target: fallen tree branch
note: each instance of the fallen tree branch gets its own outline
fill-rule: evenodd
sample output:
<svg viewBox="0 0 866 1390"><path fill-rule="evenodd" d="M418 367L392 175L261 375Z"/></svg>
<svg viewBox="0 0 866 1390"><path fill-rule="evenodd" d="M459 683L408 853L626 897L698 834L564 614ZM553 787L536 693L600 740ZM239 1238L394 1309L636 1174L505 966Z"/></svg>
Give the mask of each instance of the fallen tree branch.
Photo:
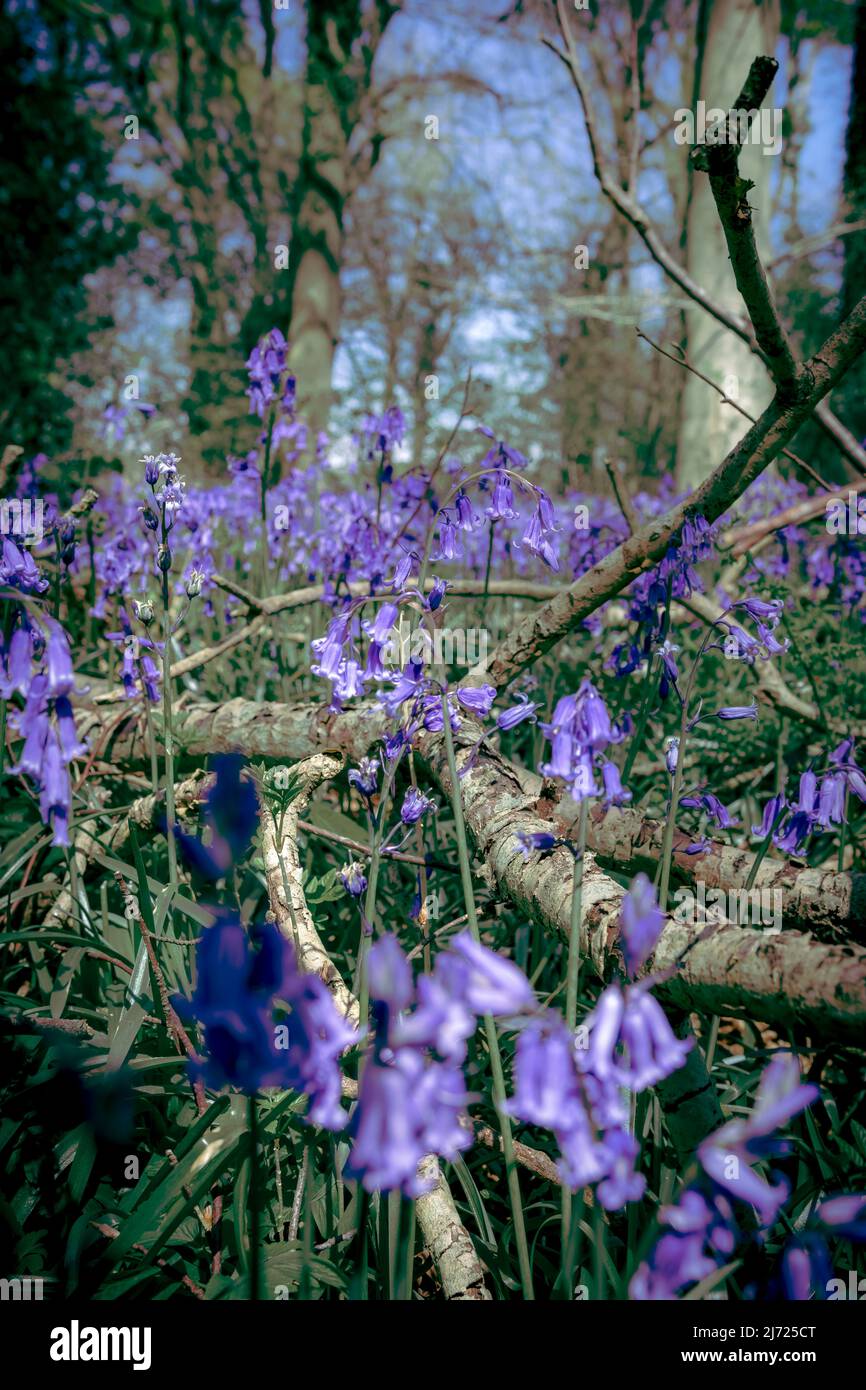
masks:
<svg viewBox="0 0 866 1390"><path fill-rule="evenodd" d="M832 939L847 937L866 944L866 875L806 866L766 855L760 866L752 889L756 892L780 891L783 922L814 930L818 935ZM600 805L593 807L588 818L588 841L599 861L629 873L654 872L661 853L665 824L626 807L606 809ZM700 879L708 889L743 890L754 866L755 852L709 838L710 851L697 857L684 852L695 837L677 829L674 834L672 872L677 882L690 883ZM577 833L577 807L568 799L557 806L554 817L557 831L567 838Z"/></svg>
<svg viewBox="0 0 866 1390"><path fill-rule="evenodd" d="M306 902L298 850L298 818L316 787L338 775L344 764L342 758L318 754L292 767L292 776L298 780L301 790L277 821L269 807L266 795L259 794L260 826L263 861L271 915L282 935L294 942L300 967L305 971L318 975L328 987L338 1011L357 1029L360 1021L359 1004L326 952Z"/></svg>
<svg viewBox="0 0 866 1390"><path fill-rule="evenodd" d="M660 939L655 965L670 965L681 950L690 948L677 977L662 988L687 1010L759 1018L785 1026L801 1025L815 1033L858 1039L866 1022L866 951L854 945L821 943L806 935L786 932L777 937L738 927L720 927L710 939L669 919ZM570 899L570 859L564 850L526 863L514 837L517 831L549 831L550 823L536 809L541 779L514 768L485 744L461 783L467 824L500 892L549 930L567 937ZM222 705L195 705L185 711L178 742L188 752L202 757L214 751L235 750L257 760L298 761L317 752L338 750L357 759L381 737L386 724L381 710L368 705L328 718L318 717L315 706L267 704L238 700ZM603 971L614 966L610 954L617 935L622 891L594 862L588 867L584 891L583 949ZM424 734L418 750L441 789L449 789L445 750L439 735ZM476 739L478 734L467 721L460 737Z"/></svg>
<svg viewBox="0 0 866 1390"><path fill-rule="evenodd" d="M414 1200L418 1223L437 1270L444 1294L449 1301L492 1301L492 1296L484 1281L484 1271L471 1239L460 1219L452 1194L435 1155L428 1155L419 1163L418 1174L423 1181L432 1183L431 1189Z"/></svg>
<svg viewBox="0 0 866 1390"><path fill-rule="evenodd" d="M343 759L319 753L290 768L301 789L277 822L263 794L259 796L261 841L271 913L281 933L295 942L299 963L304 970L317 974L326 984L340 1013L357 1029L360 1022L359 1004L328 956L306 903L297 845L299 816L317 787L339 774L343 766ZM427 1155L419 1165L419 1177L433 1184L430 1191L415 1199L417 1217L446 1296L450 1300L490 1301L491 1295L484 1282L484 1271L469 1235L461 1221L449 1187L435 1155Z"/></svg>

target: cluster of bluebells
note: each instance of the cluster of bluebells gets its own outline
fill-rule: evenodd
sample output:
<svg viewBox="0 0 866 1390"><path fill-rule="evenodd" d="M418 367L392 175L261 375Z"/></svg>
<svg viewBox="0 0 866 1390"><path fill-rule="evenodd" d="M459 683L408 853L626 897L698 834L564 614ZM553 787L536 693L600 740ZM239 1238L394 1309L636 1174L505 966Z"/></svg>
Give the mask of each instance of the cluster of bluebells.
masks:
<svg viewBox="0 0 866 1390"><path fill-rule="evenodd" d="M502 522L510 523L520 519L520 513L514 508L513 477L520 491L531 495L534 506L520 538L510 542L516 550L524 549L556 573L561 569L554 537L563 529L550 496L538 485L527 481L517 469L527 465L523 456L499 440L485 457L483 464L482 489L490 500L483 513L475 510L464 486L459 486L451 503L440 508L437 515L439 546L436 561L464 559L463 539ZM479 430L490 438L494 438L492 431L483 425Z"/></svg>
<svg viewBox="0 0 866 1390"><path fill-rule="evenodd" d="M174 527L176 515L184 505L186 490L185 480L178 472L179 456L172 453L156 455L146 455L141 459L144 466L144 481L151 489L151 499L139 508L144 526L148 532L155 533L158 541L156 556L157 569L163 574L172 568L172 555L167 538Z"/></svg>
<svg viewBox="0 0 866 1390"><path fill-rule="evenodd" d="M196 952L196 988L190 1000L177 995L172 1002L180 1017L196 1020L203 1029L205 1053L193 1066L193 1073L213 1090L228 1086L250 1094L269 1088L291 1089L309 1097L308 1119L327 1128L338 1129L344 1125L339 1059L344 1050L356 1041L356 1032L338 1012L322 979L299 969L293 946L272 923L246 930L235 911L218 909L213 924L203 931Z"/></svg>
<svg viewBox="0 0 866 1390"><path fill-rule="evenodd" d="M866 802L866 775L856 762L854 739L846 738L829 754L826 768L818 772L809 767L800 776L797 800L789 801L782 792L769 799L764 806L761 823L752 827L753 834L766 840L770 835L777 849L792 855L802 855L811 835L816 832L828 832L846 823L846 798L851 792L862 802Z"/></svg>
<svg viewBox="0 0 866 1390"><path fill-rule="evenodd" d="M411 1197L424 1190L418 1176L419 1161L429 1153L452 1159L474 1141L466 1116L467 1094L463 1068L478 1015L511 1016L536 1008L533 990L519 968L473 940L468 932L460 933L437 958L432 973L413 982L411 967L395 936L384 936L372 946L369 957L369 980L372 1005L372 1035L370 1051L362 1066L358 1102L348 1129L354 1143L344 1172L370 1190L399 1190Z"/></svg>
<svg viewBox="0 0 866 1390"><path fill-rule="evenodd" d="M272 328L256 345L246 363L249 380L247 392L250 404L250 412L268 423L258 441L259 447L277 451L288 441L295 452L302 451L306 443L306 427L296 419L296 379L288 369L289 344L279 328ZM265 487L268 482L261 473Z"/></svg>
<svg viewBox="0 0 866 1390"><path fill-rule="evenodd" d="M233 910L218 909L198 946L196 990L191 1000L176 1001L178 1012L201 1023L206 1051L195 1070L208 1087L230 1086L249 1092L276 1086L297 1090L310 1098L309 1119L332 1129L347 1126L352 1144L345 1172L369 1190L399 1190L411 1196L421 1191L417 1166L427 1153L452 1159L472 1141L464 1067L479 1016L492 1017L518 1029L511 1113L525 1122L551 1128L560 1147L562 1180L574 1187L597 1182L599 1200L611 1210L642 1196L645 1180L633 1169L639 1148L628 1129L626 1095L657 1084L683 1063L689 1044L676 1038L650 991L653 980L635 981L655 946L663 921L650 882L641 875L624 899L621 940L627 979L608 986L577 1034L569 1030L556 1010L539 1009L531 984L520 969L463 931L437 957L432 972L414 981L410 964L395 936L382 936L371 948L367 962L371 1015L357 1101L350 1118L341 1106L340 1056L363 1038L340 1016L323 981L299 971L293 948L272 925L247 932ZM204 804L210 836L207 848L177 830L181 848L201 877L222 878L247 850L256 818L255 795L238 759L222 758ZM370 798L378 781L375 760L366 760L354 782ZM407 825L415 813L415 799L400 818ZM275 1021L275 1006L285 1005L289 1012Z"/></svg>
<svg viewBox="0 0 866 1390"><path fill-rule="evenodd" d="M598 1200L606 1209L614 1210L643 1196L646 1179L634 1169L640 1146L629 1128L628 1093L637 1094L659 1083L683 1065L692 1041L677 1039L652 992L653 978L635 979L654 949L664 920L648 878L640 874L623 900L620 944L626 968L626 982L615 981L605 988L585 1022L573 1034L556 1011L544 1011L525 1025L518 1035L514 1064L515 1092L508 1109L517 1119L552 1130L561 1154L559 1169L563 1182L573 1189L596 1183Z"/></svg>
<svg viewBox="0 0 866 1390"><path fill-rule="evenodd" d="M0 587L9 591L10 598L20 595L28 600L13 603L14 625L7 641L0 636L0 698L6 701L21 699L24 705L13 704L8 716L9 726L23 741L16 763L9 772L26 775L37 789L41 819L53 830L53 845L68 846L71 803L70 765L87 751L77 735L71 697L76 691L69 638L62 625L39 606L38 597L47 587L31 555L7 537L3 541Z"/></svg>
<svg viewBox="0 0 866 1390"><path fill-rule="evenodd" d="M784 1176L771 1173L772 1182L755 1167L760 1160L786 1155L791 1147L776 1131L818 1098L817 1087L801 1083L799 1063L792 1054L780 1053L773 1058L762 1075L752 1111L747 1117L731 1120L704 1140L698 1147L699 1176L682 1188L676 1203L660 1210L658 1219L663 1230L646 1259L639 1266L630 1284L630 1297L639 1300L667 1300L677 1297L686 1286L703 1280L728 1260L747 1237L737 1220L735 1202L749 1206L763 1231L775 1222L791 1191Z"/></svg>
<svg viewBox="0 0 866 1390"><path fill-rule="evenodd" d="M842 1193L825 1198L818 1203L808 1220L786 1244L782 1257L779 1275L771 1289L772 1294L793 1301L823 1300L831 1296L834 1277L828 1240L844 1240L860 1244L866 1243L866 1196Z"/></svg>
<svg viewBox="0 0 866 1390"><path fill-rule="evenodd" d="M193 1074L212 1090L228 1086L249 1094L275 1087L294 1090L309 1097L309 1120L330 1129L341 1128L346 1118L341 1105L342 1085L339 1058L358 1038L355 1029L340 1015L323 980L299 968L294 947L271 922L247 930L235 908L215 907L213 923L203 931L196 950L196 985L190 999L178 995L172 1003L180 1017L196 1020L203 1031L204 1054L192 1064ZM256 790L239 755L227 754L214 759L214 778L204 798L203 818L208 842L174 827L180 850L198 879L213 884L226 877L247 853L259 821Z"/></svg>
<svg viewBox="0 0 866 1390"><path fill-rule="evenodd" d="M583 679L577 693L559 698L550 723L542 723L541 727L552 745L549 760L540 764L540 771L544 776L563 780L575 801L603 795L607 803L619 806L631 799L631 793L622 787L618 766L604 755L607 748L622 741L629 731L629 725L622 727L612 722L604 701L589 679ZM598 786L595 779L599 772L603 786Z"/></svg>
<svg viewBox="0 0 866 1390"><path fill-rule="evenodd" d="M445 591L445 581L436 580L430 593L422 598L418 590L409 590L377 604L374 619L360 617L368 599L354 599L331 621L324 636L313 641L312 673L329 681L331 688L331 710L340 710L345 700L363 694L370 683L377 688L377 699L390 719L402 721L401 739L405 744L421 729L431 732L442 731L444 719L441 685L429 675L424 659L409 659L400 670L391 669L384 660L402 604L414 601L429 613L440 607ZM461 709L481 721L490 715L496 695L495 687L486 684L462 688L447 696L450 722L454 732L461 728ZM521 694L515 704L497 714L497 727L505 731L534 716L538 705ZM366 655L362 657L357 644L366 637Z"/></svg>
<svg viewBox="0 0 866 1390"><path fill-rule="evenodd" d="M715 530L701 515L686 518L682 526L678 543L670 545L662 561L655 567L638 576L629 588L627 614L629 620L635 623L638 637L615 645L607 661L607 667L618 677L629 675L639 667L665 639L670 600L690 597L694 592L703 593L703 585L695 566L713 555Z"/></svg>

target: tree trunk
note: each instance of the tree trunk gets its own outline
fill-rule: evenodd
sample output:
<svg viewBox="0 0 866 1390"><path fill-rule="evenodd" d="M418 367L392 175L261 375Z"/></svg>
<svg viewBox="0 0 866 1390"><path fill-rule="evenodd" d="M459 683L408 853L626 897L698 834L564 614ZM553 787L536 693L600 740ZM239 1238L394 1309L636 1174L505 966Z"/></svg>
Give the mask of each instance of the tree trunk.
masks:
<svg viewBox="0 0 866 1390"><path fill-rule="evenodd" d="M755 56L774 53L779 31L779 0L756 4L754 0L701 0L698 19L697 54L693 108L699 98L710 108L730 109ZM686 311L687 353L692 364L709 376L753 416L759 416L771 399L772 390L765 368L749 348L717 323L696 304ZM683 389L677 457L677 482L692 489L702 482L745 432L744 419L704 383L689 374ZM688 272L713 300L742 314L744 309L728 259L724 236L707 178L700 174L692 176L687 217L686 243ZM741 153L740 174L755 183L748 200L756 210L755 227L759 253L766 260L770 215L769 188L773 157L756 144L747 144Z"/></svg>

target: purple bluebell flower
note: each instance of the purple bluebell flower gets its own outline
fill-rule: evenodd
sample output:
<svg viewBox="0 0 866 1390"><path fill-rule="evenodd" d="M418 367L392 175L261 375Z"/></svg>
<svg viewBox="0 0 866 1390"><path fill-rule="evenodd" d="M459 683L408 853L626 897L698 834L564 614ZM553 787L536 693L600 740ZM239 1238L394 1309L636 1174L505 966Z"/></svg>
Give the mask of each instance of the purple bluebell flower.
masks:
<svg viewBox="0 0 866 1390"><path fill-rule="evenodd" d="M834 825L841 825L845 818L845 796L846 782L844 773L840 772L830 773L824 776L820 785L817 811L815 815L816 823L827 831Z"/></svg>
<svg viewBox="0 0 866 1390"><path fill-rule="evenodd" d="M859 1242L866 1242L866 1196L858 1194L841 1194L821 1200L815 1216L830 1233L843 1238Z"/></svg>
<svg viewBox="0 0 866 1390"><path fill-rule="evenodd" d="M585 1107L575 1063L574 1037L558 1014L550 1012L528 1022L518 1033L514 1061L514 1093L505 1106L508 1113L525 1123L555 1130L559 1125L567 1129L572 1111L583 1112Z"/></svg>
<svg viewBox="0 0 866 1390"><path fill-rule="evenodd" d="M760 825L752 825L752 834L765 839L775 827L782 811L786 808L787 803L784 795L778 794L768 800L765 804Z"/></svg>
<svg viewBox="0 0 866 1390"><path fill-rule="evenodd" d="M340 870L340 877L344 887L351 896L359 897L366 891L367 881L363 865L356 861L351 861Z"/></svg>
<svg viewBox="0 0 866 1390"><path fill-rule="evenodd" d="M498 470L494 475L490 504L485 510L487 515L492 521L507 520L516 520L519 514L514 509L514 499L510 479L507 473Z"/></svg>
<svg viewBox="0 0 866 1390"><path fill-rule="evenodd" d="M664 924L664 914L659 906L654 887L646 874L639 873L622 899L620 944L628 973L633 979L653 953Z"/></svg>
<svg viewBox="0 0 866 1390"><path fill-rule="evenodd" d="M0 667L0 697L7 699L16 692L26 696L31 679L34 650L33 634L29 626L22 624L12 633L6 655L5 667Z"/></svg>
<svg viewBox="0 0 866 1390"><path fill-rule="evenodd" d="M456 513L456 523L459 529L471 533L481 524L481 518L479 514L474 512L469 497L461 487L454 498L454 505Z"/></svg>
<svg viewBox="0 0 866 1390"><path fill-rule="evenodd" d="M479 1015L508 1016L534 1010L536 1006L534 991L522 970L515 964L474 940L466 929L452 939L447 950L437 960L437 973L454 996L463 1000L472 1011Z"/></svg>
<svg viewBox="0 0 866 1390"><path fill-rule="evenodd" d="M748 665L753 665L756 659L761 653L760 643L743 629L732 623L728 623L724 647L725 655L731 658L741 660Z"/></svg>
<svg viewBox="0 0 866 1390"><path fill-rule="evenodd" d="M561 839L551 832L518 832L515 837L522 854L527 858L534 852L548 852L562 843Z"/></svg>
<svg viewBox="0 0 866 1390"><path fill-rule="evenodd" d="M731 816L729 811L713 793L707 792L700 792L680 798L680 806L704 809L711 822L724 829L731 828L738 824Z"/></svg>
<svg viewBox="0 0 866 1390"><path fill-rule="evenodd" d="M415 697L423 687L425 683L423 662L410 660L396 677L392 677L392 689L388 691L380 691L377 697L390 717L395 717L399 709L406 701Z"/></svg>
<svg viewBox="0 0 866 1390"><path fill-rule="evenodd" d="M74 675L68 637L60 623L53 619L44 617L42 621L47 629L48 633L45 649L48 683L48 694L53 697L71 694L74 689Z"/></svg>
<svg viewBox="0 0 866 1390"><path fill-rule="evenodd" d="M220 908L213 925L203 931L196 952L196 988L191 1000L177 995L172 1002L180 1017L196 1019L204 1029L206 1056L193 1068L213 1090L228 1085L249 1093L273 1087L303 1090L311 1099L310 1118L326 1127L341 1128L346 1118L339 1104L340 1088L339 1055L357 1036L338 1014L327 988L318 977L299 973L291 944L271 925L256 929L257 952L235 913ZM274 1025L273 1012L276 998L292 1006L287 1022Z"/></svg>
<svg viewBox="0 0 866 1390"><path fill-rule="evenodd" d="M747 706L741 706L723 707L715 712L715 717L724 721L730 721L742 719L746 719L757 720L758 716L757 703Z"/></svg>
<svg viewBox="0 0 866 1390"><path fill-rule="evenodd" d="M527 720L535 722L538 703L529 700L526 695L521 694L518 698L518 703L499 712L496 719L497 727L503 731L508 731Z"/></svg>
<svg viewBox="0 0 866 1390"><path fill-rule="evenodd" d="M436 803L434 799L425 795L416 787L410 786L406 792L400 812L401 821L407 825L415 824L429 811L435 809Z"/></svg>
<svg viewBox="0 0 866 1390"><path fill-rule="evenodd" d="M632 793L622 787L620 769L612 762L606 759L602 764L601 770L604 789L604 805L622 806L632 799Z"/></svg>
<svg viewBox="0 0 866 1390"><path fill-rule="evenodd" d="M782 1254L780 1274L781 1292L787 1301L824 1300L829 1282L834 1276L827 1243L819 1233L807 1231L791 1238L787 1243Z"/></svg>
<svg viewBox="0 0 866 1390"><path fill-rule="evenodd" d="M344 1172L348 1178L357 1180L369 1192L400 1190L407 1197L419 1196L427 1188L418 1176L418 1163L430 1149L427 1133L429 1096L420 1086L424 1063L405 1048L390 1060L380 1056L371 1057L362 1068L357 1106L350 1122L349 1134L353 1141ZM472 1135L464 1130L467 1141L471 1143Z"/></svg>
<svg viewBox="0 0 866 1390"><path fill-rule="evenodd" d="M658 649L658 654L661 660L662 672L659 690L660 699L665 700L671 688L678 690L677 682L679 677L679 673L674 654L681 649L666 639Z"/></svg>
<svg viewBox="0 0 866 1390"><path fill-rule="evenodd" d="M78 739L72 706L67 696L59 696L55 701L54 707L63 762L67 765L77 758L83 757L87 750L85 745Z"/></svg>
<svg viewBox="0 0 866 1390"><path fill-rule="evenodd" d="M391 580L387 581L392 589L398 592L402 591L409 580L420 568L420 560L415 552L402 550L396 565L394 575Z"/></svg>
<svg viewBox="0 0 866 1390"><path fill-rule="evenodd" d="M399 616L399 608L397 604L385 601L378 609L372 623L365 623L365 628L372 641L381 645L387 642Z"/></svg>
<svg viewBox="0 0 866 1390"><path fill-rule="evenodd" d="M457 700L466 708L481 717L486 717L489 713L496 696L496 688L487 684L479 687L457 689Z"/></svg>
<svg viewBox="0 0 866 1390"><path fill-rule="evenodd" d="M456 997L443 981L441 969L437 969L440 956L431 975L422 975L418 978L416 1007L409 1013L404 1013L396 1020L389 1020L388 1044L394 1048L415 1047L431 1050L441 1058L460 1065L467 1056L467 1041L473 1034L477 1025L475 1016L462 1000Z"/></svg>
<svg viewBox="0 0 866 1390"><path fill-rule="evenodd" d="M818 1089L810 1084L801 1084L799 1061L791 1054L777 1054L763 1072L751 1114L728 1122L702 1142L698 1149L698 1157L706 1175L730 1196L754 1206L763 1227L771 1225L789 1194L789 1186L783 1178L776 1184L769 1184L752 1165L757 1159L787 1152L789 1147L774 1132L818 1098Z"/></svg>
<svg viewBox="0 0 866 1390"><path fill-rule="evenodd" d="M541 517L541 507L536 506L519 541L514 542L514 545L522 545L536 555L556 574L559 569L559 558L556 554L556 550L551 538L554 531L545 530Z"/></svg>
<svg viewBox="0 0 866 1390"><path fill-rule="evenodd" d="M449 560L462 557L461 533L447 509L439 511L439 549L434 559L438 561Z"/></svg>
<svg viewBox="0 0 866 1390"><path fill-rule="evenodd" d="M430 612L436 611L440 606L445 595L448 581L439 577L434 577L430 592L423 600L423 606Z"/></svg>
<svg viewBox="0 0 866 1390"><path fill-rule="evenodd" d="M607 1161L607 1171L605 1176L598 1184L596 1191L601 1206L610 1211L617 1211L630 1202L639 1201L643 1195L646 1187L646 1178L635 1170L634 1166L640 1151L640 1144L627 1130L618 1128L605 1135L605 1146Z"/></svg>
<svg viewBox="0 0 866 1390"><path fill-rule="evenodd" d="M782 601L778 599L770 601L762 600L756 597L751 597L739 601L733 606L744 608L753 618L774 628L780 619L783 607Z"/></svg>
<svg viewBox="0 0 866 1390"><path fill-rule="evenodd" d="M348 774L348 784L355 786L368 799L376 793L378 786L378 777L380 769L380 763L378 757L362 757L358 769L351 769Z"/></svg>
<svg viewBox="0 0 866 1390"><path fill-rule="evenodd" d="M793 811L779 831L774 835L773 840L777 848L788 854L797 855L807 840L811 832L813 823L811 814L803 811Z"/></svg>
<svg viewBox="0 0 866 1390"><path fill-rule="evenodd" d="M411 966L396 937L389 933L381 937L371 946L368 959L368 972L370 992L375 1001L386 1004L390 1012L396 1015L409 1008L414 999L415 993Z"/></svg>

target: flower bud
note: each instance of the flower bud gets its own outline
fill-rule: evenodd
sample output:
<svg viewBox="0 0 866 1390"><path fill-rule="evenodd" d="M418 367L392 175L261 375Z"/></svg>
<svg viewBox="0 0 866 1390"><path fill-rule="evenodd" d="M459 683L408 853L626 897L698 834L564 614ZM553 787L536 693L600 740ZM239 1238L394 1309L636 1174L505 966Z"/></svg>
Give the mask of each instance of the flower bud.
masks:
<svg viewBox="0 0 866 1390"><path fill-rule="evenodd" d="M197 598L200 594L205 576L204 572L194 569L189 572L186 582L186 594L189 599Z"/></svg>
<svg viewBox="0 0 866 1390"><path fill-rule="evenodd" d="M133 610L136 618L147 628L154 621L155 613L153 602L151 600L147 600L140 602L133 600Z"/></svg>
<svg viewBox="0 0 866 1390"><path fill-rule="evenodd" d="M172 563L172 557L170 549L167 545L161 544L158 549L157 556L157 564L159 569L164 573L170 570Z"/></svg>

